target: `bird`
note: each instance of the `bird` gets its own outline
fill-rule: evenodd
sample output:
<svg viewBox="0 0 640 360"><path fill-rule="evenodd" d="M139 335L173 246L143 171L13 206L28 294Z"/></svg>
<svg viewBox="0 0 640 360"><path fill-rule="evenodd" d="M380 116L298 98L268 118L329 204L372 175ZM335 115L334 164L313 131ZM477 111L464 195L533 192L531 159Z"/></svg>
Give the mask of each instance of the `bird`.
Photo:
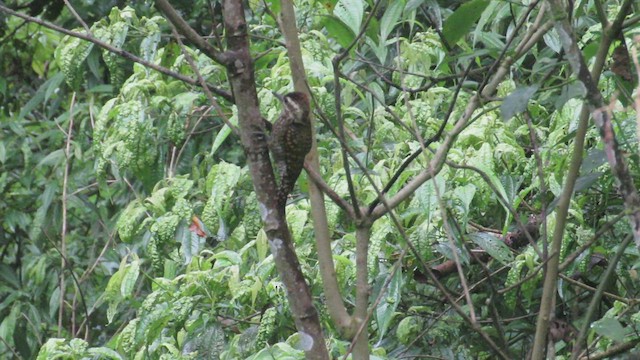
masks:
<svg viewBox="0 0 640 360"><path fill-rule="evenodd" d="M304 166L305 157L311 148L312 138L312 131L310 119L310 106L309 97L303 92L292 92L283 96L274 93L283 104L283 109L278 119L274 122L269 140L269 148L272 154L279 180L277 195L278 203L283 209L289 194L293 189L298 178Z"/></svg>

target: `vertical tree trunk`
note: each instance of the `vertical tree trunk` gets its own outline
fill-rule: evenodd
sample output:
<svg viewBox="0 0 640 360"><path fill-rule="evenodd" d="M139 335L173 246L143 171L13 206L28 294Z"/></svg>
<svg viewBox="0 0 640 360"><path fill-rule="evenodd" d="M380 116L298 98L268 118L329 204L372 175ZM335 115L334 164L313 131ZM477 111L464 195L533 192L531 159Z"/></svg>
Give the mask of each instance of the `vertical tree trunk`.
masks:
<svg viewBox="0 0 640 360"><path fill-rule="evenodd" d="M358 328L362 326L362 330L356 338L352 357L356 360L369 360L369 343L367 314L368 310L370 290L368 278L368 249L371 231L371 226L367 224L356 228L356 297L354 315L355 321Z"/></svg>
<svg viewBox="0 0 640 360"><path fill-rule="evenodd" d="M286 221L284 209L278 206L278 202L274 176L269 156L263 121L259 109L255 84L253 60L250 55L246 24L242 0L224 0L223 10L228 51L233 55L233 60L227 66L229 76L235 98L241 132L241 141L247 155L250 172L254 185L271 250L279 274L286 288L289 303L301 341L300 345L305 351L307 359L329 359L317 312L313 304L311 294L301 271Z"/></svg>

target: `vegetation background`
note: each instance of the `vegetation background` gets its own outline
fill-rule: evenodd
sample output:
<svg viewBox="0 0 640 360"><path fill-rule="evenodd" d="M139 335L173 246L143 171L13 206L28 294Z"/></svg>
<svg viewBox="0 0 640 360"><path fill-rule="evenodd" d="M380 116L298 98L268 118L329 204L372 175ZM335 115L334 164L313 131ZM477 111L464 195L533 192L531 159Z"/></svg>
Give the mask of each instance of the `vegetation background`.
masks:
<svg viewBox="0 0 640 360"><path fill-rule="evenodd" d="M634 358L640 342L640 216L638 139L640 2L629 0L550 1L325 0L173 1L9 0L0 4L0 357L20 359L330 359L453 359ZM283 94L295 90L311 94L316 142L283 217L274 205L275 181L267 153L264 120L274 122L282 108L272 91Z"/></svg>

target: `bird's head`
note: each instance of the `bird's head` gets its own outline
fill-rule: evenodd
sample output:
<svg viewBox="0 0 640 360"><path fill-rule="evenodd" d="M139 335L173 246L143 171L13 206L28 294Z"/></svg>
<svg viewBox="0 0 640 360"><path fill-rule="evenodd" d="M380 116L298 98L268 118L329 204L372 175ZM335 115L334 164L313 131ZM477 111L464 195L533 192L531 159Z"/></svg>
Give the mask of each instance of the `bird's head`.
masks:
<svg viewBox="0 0 640 360"><path fill-rule="evenodd" d="M276 95L282 102L284 107L283 111L289 112L293 116L294 122L302 124L307 124L310 111L310 104L308 96L304 93L300 92L292 92L282 96Z"/></svg>

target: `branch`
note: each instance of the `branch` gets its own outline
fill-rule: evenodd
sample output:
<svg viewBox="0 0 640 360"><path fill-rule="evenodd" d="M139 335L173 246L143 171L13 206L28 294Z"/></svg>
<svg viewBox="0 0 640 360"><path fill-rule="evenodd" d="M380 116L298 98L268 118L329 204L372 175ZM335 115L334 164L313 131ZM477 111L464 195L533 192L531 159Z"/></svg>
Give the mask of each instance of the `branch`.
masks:
<svg viewBox="0 0 640 360"><path fill-rule="evenodd" d="M210 44L191 27L176 11L169 3L167 0L156 0L155 2L156 6L166 17L173 26L175 26L179 33L183 35L207 56L222 65L228 65L234 58L227 53L221 53Z"/></svg>
<svg viewBox="0 0 640 360"><path fill-rule="evenodd" d="M541 217L535 216L530 218L524 229L519 229L515 231L507 233L504 237L499 235L497 237L510 248L515 250L529 244L531 242L527 238L532 237L535 241L539 236L539 226L541 222ZM439 280L440 279L456 271L456 263L452 260L448 260L433 267L432 270ZM475 257L471 257L473 261L481 261L486 262L491 258L488 253L478 251ZM415 273L417 276L416 280L419 282L424 282L424 274L416 270Z"/></svg>
<svg viewBox="0 0 640 360"><path fill-rule="evenodd" d="M346 308L340 289L335 268L331 246L331 240L323 193L325 193L353 219L355 218L355 212L349 203L336 194L323 180L319 175L320 169L315 130L315 119L311 115L312 135L312 148L306 158L305 168L311 180L308 187L318 259L319 268L326 299L326 306L329 314L339 332L347 338L351 338L353 321ZM278 23L284 37L295 90L311 95L306 82L306 76L296 22L293 4L291 0L282 0Z"/></svg>
<svg viewBox="0 0 640 360"><path fill-rule="evenodd" d="M507 46L513 41L516 32L510 37L504 50L487 72L488 75L492 75L486 83L480 84L478 92L471 97L463 113L454 125L452 129L444 139L424 171L416 176L400 190L394 195L388 199L389 208L394 208L399 204L408 198L425 182L437 174L441 170L450 149L458 135L467 127L472 116L475 111L481 104L481 100L489 97L494 94L498 86L509 73L509 68L518 58L522 56L527 48L523 43L530 44L534 43L543 36L547 28L545 25L538 29L534 28L529 29L528 35L524 37L516 48L524 50L513 57L506 57ZM385 207L379 203L371 213L373 219L383 216L387 211ZM529 9L521 18L519 22L519 27L524 23L530 12L538 3L537 1L530 4Z"/></svg>
<svg viewBox="0 0 640 360"><path fill-rule="evenodd" d="M355 219L354 212L352 206L332 189L308 162L305 162L304 168L314 184L325 194L337 205L345 211L348 215L350 219Z"/></svg>
<svg viewBox="0 0 640 360"><path fill-rule="evenodd" d="M631 210L631 221L636 243L640 247L640 200L627 167L618 149L609 114L603 110L603 100L597 85L607 54L610 45L615 36L619 32L631 2L630 0L625 0L620 8L620 12L614 21L604 32L592 71L590 73L577 43L563 3L556 0L549 0L550 11L554 14L555 28L558 33L567 58L575 74L584 85L587 90L585 106L583 106L577 131L569 172L565 180L565 185L556 212L556 224L554 230L552 244L552 253L560 250L567 216L570 203L582 160L585 134L588 128L588 114L591 113L605 143L605 151L614 176L621 184L619 190L624 198L625 206ZM553 305L556 295L557 277L559 270L559 260L557 256L549 260L544 280L542 297L532 352L532 360L540 360L544 358L544 351L547 338L549 320L553 313ZM576 347L581 347L581 343L577 343Z"/></svg>
<svg viewBox="0 0 640 360"><path fill-rule="evenodd" d="M306 358L324 360L329 359L318 314L314 306L310 290L305 280L293 245L293 241L286 220L284 207L279 206L274 173L270 162L264 123L259 110L253 63L250 54L243 0L225 0L222 5L227 47L235 56L234 61L227 64L228 74L235 96L242 142L261 211L264 227L277 270L286 288L288 301L294 321L303 341Z"/></svg>
<svg viewBox="0 0 640 360"><path fill-rule="evenodd" d="M377 9L381 2L380 0L377 0L360 30L359 34L354 38L350 45L345 48L342 53L338 54L332 61L334 80L335 101L336 113L336 118L339 128L339 137L343 143L347 143L344 134L344 125L342 113L341 89L340 78L340 65L349 52L362 37L365 33L369 23L374 16ZM348 187L354 211L356 216L360 217L360 211L354 186L346 150L342 146L341 148L342 158Z"/></svg>
<svg viewBox="0 0 640 360"><path fill-rule="evenodd" d="M462 86L468 75L473 62L470 62L465 71L457 86L444 119L436 133L428 139L426 143L408 157L403 162L383 189L383 194L387 193L395 183L402 173L411 163L414 160L423 152L423 148L429 147L432 143L441 138L445 128L449 121L452 114ZM368 214L371 214L372 212L379 203L379 198L376 198L369 206Z"/></svg>

